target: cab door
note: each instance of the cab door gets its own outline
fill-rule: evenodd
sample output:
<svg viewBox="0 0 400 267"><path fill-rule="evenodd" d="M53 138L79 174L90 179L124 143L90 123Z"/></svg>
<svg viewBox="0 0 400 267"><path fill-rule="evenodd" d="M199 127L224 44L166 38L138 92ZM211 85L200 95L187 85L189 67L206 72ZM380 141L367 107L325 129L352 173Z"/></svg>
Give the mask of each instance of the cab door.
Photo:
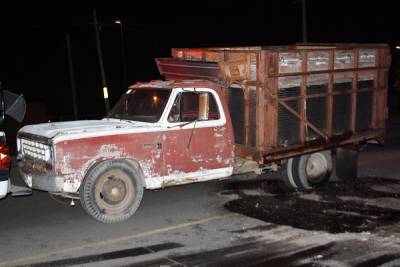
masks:
<svg viewBox="0 0 400 267"><path fill-rule="evenodd" d="M215 91L207 88L187 88L183 89L176 89L175 99L166 119L166 128L163 134L163 152L166 176L185 176L185 174L191 174L199 177L213 173L217 174L220 171L226 171L230 168L232 161L231 145L228 145L225 136L226 128L226 118L219 98Z"/></svg>

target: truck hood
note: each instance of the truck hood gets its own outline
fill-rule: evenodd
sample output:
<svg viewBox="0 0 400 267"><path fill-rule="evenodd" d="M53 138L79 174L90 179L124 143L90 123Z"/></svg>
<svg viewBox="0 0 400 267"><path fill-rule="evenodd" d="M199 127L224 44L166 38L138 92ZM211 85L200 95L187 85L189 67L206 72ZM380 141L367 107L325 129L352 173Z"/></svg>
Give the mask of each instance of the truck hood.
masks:
<svg viewBox="0 0 400 267"><path fill-rule="evenodd" d="M44 137L51 139L55 142L84 138L100 136L121 134L139 132L146 132L159 127L159 126L152 123L137 122L114 119L105 119L101 120L84 120L76 121L58 122L29 125L25 126L19 130L19 133L26 133Z"/></svg>

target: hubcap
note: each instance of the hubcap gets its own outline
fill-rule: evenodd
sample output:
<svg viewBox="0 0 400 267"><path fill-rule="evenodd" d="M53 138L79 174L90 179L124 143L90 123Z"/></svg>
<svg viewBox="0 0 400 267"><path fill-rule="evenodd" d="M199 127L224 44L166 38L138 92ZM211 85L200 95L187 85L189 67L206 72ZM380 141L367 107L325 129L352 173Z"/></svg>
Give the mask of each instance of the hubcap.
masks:
<svg viewBox="0 0 400 267"><path fill-rule="evenodd" d="M306 171L307 177L310 181L311 182L317 182L323 178L326 174L328 170L328 164L325 157L320 153L314 153L308 158L306 166Z"/></svg>
<svg viewBox="0 0 400 267"><path fill-rule="evenodd" d="M114 205L120 202L125 198L126 194L126 187L124 181L117 177L108 177L108 180L104 183L103 188L103 190L101 191L104 201L110 204Z"/></svg>
<svg viewBox="0 0 400 267"><path fill-rule="evenodd" d="M134 198L134 187L132 181L126 173L120 170L116 169L115 170L111 170L103 174L97 181L95 187L95 196L96 202L100 210L104 213L112 214L119 213L126 209L131 203Z"/></svg>

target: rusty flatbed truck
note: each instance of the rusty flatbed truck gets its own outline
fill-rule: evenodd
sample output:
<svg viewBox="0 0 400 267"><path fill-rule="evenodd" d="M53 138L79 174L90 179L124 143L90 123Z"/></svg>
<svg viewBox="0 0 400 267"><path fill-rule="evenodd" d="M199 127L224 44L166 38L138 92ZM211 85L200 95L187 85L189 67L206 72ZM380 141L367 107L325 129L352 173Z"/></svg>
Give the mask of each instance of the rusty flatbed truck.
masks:
<svg viewBox="0 0 400 267"><path fill-rule="evenodd" d="M139 206L144 189L156 189L168 186L225 178L237 173L272 171L282 169L282 178L290 189L302 191L328 182L332 167L332 152L336 153L336 167L339 176L346 176L346 170L356 170L357 153L352 147L365 142L384 142L385 122L388 113L386 103L390 57L388 45L335 44L331 45L300 45L272 47L173 49L171 58L157 59L159 70L167 80L132 85L108 115L102 120L47 123L22 127L18 134L18 153L20 174L30 187L68 198L79 198L84 209L97 220L108 223L125 220L131 216Z"/></svg>

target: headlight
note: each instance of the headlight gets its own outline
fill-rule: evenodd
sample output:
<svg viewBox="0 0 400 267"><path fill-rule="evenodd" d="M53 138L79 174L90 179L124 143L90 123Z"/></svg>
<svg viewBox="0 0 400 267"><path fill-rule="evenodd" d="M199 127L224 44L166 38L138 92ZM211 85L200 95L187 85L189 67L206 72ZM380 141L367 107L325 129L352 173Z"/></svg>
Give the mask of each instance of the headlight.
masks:
<svg viewBox="0 0 400 267"><path fill-rule="evenodd" d="M19 155L22 156L28 156L34 159L37 159L42 160L47 162L51 162L51 148L49 145L40 143L38 142L25 139L19 139L17 143Z"/></svg>

